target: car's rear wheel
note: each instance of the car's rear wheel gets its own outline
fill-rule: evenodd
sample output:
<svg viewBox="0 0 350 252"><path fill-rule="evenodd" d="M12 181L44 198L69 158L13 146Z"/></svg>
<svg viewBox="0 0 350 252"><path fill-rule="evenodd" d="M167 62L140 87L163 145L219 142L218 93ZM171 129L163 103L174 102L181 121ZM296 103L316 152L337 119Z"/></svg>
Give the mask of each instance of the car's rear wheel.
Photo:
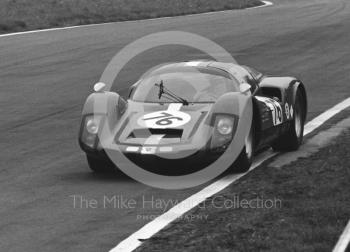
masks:
<svg viewBox="0 0 350 252"><path fill-rule="evenodd" d="M306 109L305 106L305 100L301 91L299 89L297 92L295 101L293 105L293 118L291 122L290 126L287 132L281 136L272 144L272 148L276 151L292 151L297 150L302 143L304 130L305 114Z"/></svg>
<svg viewBox="0 0 350 252"><path fill-rule="evenodd" d="M251 165L253 160L254 150L254 124L252 124L249 134L246 139L245 141L245 145L235 162L233 164L230 169L231 169L236 172L244 172L248 171Z"/></svg>
<svg viewBox="0 0 350 252"><path fill-rule="evenodd" d="M87 154L87 158L88 164L90 168L93 172L100 173L107 173L114 172L116 171L116 167L112 161L100 158L97 158Z"/></svg>

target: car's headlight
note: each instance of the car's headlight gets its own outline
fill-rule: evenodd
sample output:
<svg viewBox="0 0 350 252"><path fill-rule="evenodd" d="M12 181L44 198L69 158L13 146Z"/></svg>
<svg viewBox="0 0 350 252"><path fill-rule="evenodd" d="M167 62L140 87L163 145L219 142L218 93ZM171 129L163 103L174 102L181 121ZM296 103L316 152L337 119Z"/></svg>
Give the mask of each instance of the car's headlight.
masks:
<svg viewBox="0 0 350 252"><path fill-rule="evenodd" d="M80 138L82 143L91 148L96 148L97 144L97 139L98 139L97 135L99 131L100 126L101 128L102 115L88 115L87 117L86 115L82 123L82 127L81 134Z"/></svg>
<svg viewBox="0 0 350 252"><path fill-rule="evenodd" d="M233 130L233 118L226 117L222 117L218 119L216 126L217 129L220 134L225 135L231 134Z"/></svg>
<svg viewBox="0 0 350 252"><path fill-rule="evenodd" d="M99 125L99 120L97 120L93 118L88 118L90 119L86 120L86 124L85 126L87 131L91 134L96 134L98 133Z"/></svg>
<svg viewBox="0 0 350 252"><path fill-rule="evenodd" d="M211 141L211 149L217 151L221 151L226 149L230 143L233 137L234 132L235 118L235 117L231 115L221 114L216 114L215 117L213 128L213 133Z"/></svg>

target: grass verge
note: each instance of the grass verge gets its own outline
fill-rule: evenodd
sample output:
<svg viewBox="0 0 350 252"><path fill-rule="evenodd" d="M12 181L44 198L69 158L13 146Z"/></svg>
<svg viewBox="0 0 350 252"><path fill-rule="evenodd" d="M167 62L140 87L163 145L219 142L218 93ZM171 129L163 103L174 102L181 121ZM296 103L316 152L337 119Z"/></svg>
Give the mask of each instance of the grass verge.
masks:
<svg viewBox="0 0 350 252"><path fill-rule="evenodd" d="M35 0L2 0L0 3L0 33L14 32L37 29L97 23L117 21L144 19L166 16L173 16L196 13L234 9L241 9L249 7L258 6L264 4L259 0L163 0L68 0L47 0L43 1Z"/></svg>
<svg viewBox="0 0 350 252"><path fill-rule="evenodd" d="M206 202L189 213L194 219L181 219L170 225L164 230L145 242L137 251L319 251L332 251L349 218L350 200L350 157L349 153L350 131L346 131L343 135L311 157L299 160L280 169L275 169L267 166L261 167L250 173L243 179L221 193L206 200ZM243 208L246 204L241 205L245 199L248 203L257 202L256 198L262 200L262 208L252 207ZM266 202L275 202L272 206ZM236 203L232 208L232 202Z"/></svg>

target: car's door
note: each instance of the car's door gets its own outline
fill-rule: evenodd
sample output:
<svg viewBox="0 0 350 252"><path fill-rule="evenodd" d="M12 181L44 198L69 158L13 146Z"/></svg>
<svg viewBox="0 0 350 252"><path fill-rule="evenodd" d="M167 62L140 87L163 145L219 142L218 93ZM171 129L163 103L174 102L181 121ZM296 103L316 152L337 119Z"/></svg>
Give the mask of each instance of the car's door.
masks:
<svg viewBox="0 0 350 252"><path fill-rule="evenodd" d="M260 88L259 84L264 77L264 75L256 70L247 66L243 67L247 70L247 74L246 78L248 83L252 86L253 100L255 107L255 112L257 127L259 130L259 141L261 146L268 144L272 141L278 136L279 128L278 126L282 124L282 105L279 100L264 94L264 90Z"/></svg>

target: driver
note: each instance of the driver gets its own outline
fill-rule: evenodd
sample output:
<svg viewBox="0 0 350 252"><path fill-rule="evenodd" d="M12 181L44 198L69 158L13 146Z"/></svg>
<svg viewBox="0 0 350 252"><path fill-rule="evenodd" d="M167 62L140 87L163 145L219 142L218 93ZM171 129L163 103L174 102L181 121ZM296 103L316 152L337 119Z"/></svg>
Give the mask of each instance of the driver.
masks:
<svg viewBox="0 0 350 252"><path fill-rule="evenodd" d="M222 95L227 92L226 83L226 82L220 78L221 79L217 79L214 83L209 83L208 87L205 88L198 92L194 97L194 101L199 102L214 102Z"/></svg>

